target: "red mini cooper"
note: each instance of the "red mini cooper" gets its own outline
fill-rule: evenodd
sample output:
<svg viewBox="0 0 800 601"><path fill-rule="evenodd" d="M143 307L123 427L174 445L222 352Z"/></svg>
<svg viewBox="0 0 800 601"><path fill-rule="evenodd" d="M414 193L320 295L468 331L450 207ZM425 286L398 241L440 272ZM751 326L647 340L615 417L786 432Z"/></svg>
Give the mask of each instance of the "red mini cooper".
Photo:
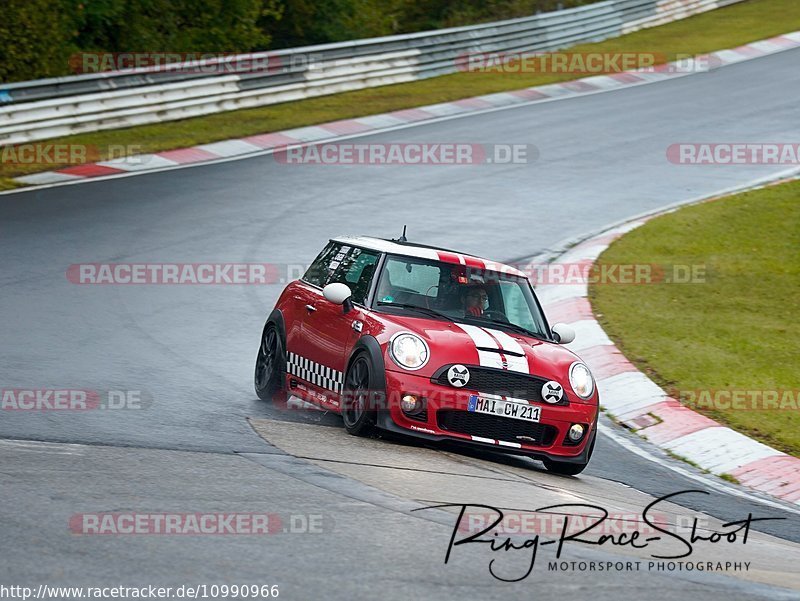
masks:
<svg viewBox="0 0 800 601"><path fill-rule="evenodd" d="M582 472L591 457L596 437L599 401L594 379L586 365L562 345L574 340L574 332L564 324L549 326L527 276L513 267L461 253L407 242L366 237L341 237L330 241L300 280L288 284L265 323L255 369L255 388L260 399L269 400L277 393L289 394L341 414L348 433L367 436L377 428L435 441L452 440L541 459L549 471L570 475Z"/></svg>

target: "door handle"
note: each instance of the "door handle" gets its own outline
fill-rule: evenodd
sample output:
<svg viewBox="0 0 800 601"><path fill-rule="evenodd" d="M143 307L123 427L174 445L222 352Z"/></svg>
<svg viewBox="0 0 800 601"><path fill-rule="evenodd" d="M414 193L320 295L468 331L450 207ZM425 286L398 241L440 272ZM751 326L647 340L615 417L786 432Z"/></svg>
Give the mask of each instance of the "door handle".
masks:
<svg viewBox="0 0 800 601"><path fill-rule="evenodd" d="M310 304L308 304L304 306L310 312L314 312L317 310L315 306Z"/></svg>

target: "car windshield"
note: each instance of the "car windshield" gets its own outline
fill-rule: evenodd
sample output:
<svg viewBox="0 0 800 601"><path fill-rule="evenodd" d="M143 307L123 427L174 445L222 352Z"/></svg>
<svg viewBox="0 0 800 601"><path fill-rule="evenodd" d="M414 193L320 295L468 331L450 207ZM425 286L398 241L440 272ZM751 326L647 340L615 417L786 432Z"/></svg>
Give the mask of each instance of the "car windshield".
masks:
<svg viewBox="0 0 800 601"><path fill-rule="evenodd" d="M382 269L374 301L378 309L384 310L388 308L450 318L455 321L526 333L541 338L547 338L545 323L527 278L480 269L463 265L394 255L388 255Z"/></svg>

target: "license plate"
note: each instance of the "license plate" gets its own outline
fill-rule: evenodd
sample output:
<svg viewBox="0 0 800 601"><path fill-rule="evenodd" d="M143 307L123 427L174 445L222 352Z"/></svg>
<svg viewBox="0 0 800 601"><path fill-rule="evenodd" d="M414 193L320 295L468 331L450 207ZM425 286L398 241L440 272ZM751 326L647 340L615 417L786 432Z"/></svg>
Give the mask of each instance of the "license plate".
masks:
<svg viewBox="0 0 800 601"><path fill-rule="evenodd" d="M539 422L541 415L541 407L539 406L487 398L471 395L468 406L468 411L473 412L489 414L505 417L533 422Z"/></svg>

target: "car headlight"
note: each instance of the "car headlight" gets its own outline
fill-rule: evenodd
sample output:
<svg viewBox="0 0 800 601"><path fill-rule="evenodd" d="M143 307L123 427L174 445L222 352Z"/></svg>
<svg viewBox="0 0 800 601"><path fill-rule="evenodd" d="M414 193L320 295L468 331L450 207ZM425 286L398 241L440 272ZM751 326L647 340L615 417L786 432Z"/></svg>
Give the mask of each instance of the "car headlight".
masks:
<svg viewBox="0 0 800 601"><path fill-rule="evenodd" d="M410 370L416 370L422 368L427 362L429 358L429 350L426 344L420 337L410 333L400 333L392 338L389 347L390 355L394 361L402 368Z"/></svg>
<svg viewBox="0 0 800 601"><path fill-rule="evenodd" d="M594 391L594 382L589 368L583 363L576 362L571 365L569 372L569 378L571 386L576 395L585 400L591 397Z"/></svg>

